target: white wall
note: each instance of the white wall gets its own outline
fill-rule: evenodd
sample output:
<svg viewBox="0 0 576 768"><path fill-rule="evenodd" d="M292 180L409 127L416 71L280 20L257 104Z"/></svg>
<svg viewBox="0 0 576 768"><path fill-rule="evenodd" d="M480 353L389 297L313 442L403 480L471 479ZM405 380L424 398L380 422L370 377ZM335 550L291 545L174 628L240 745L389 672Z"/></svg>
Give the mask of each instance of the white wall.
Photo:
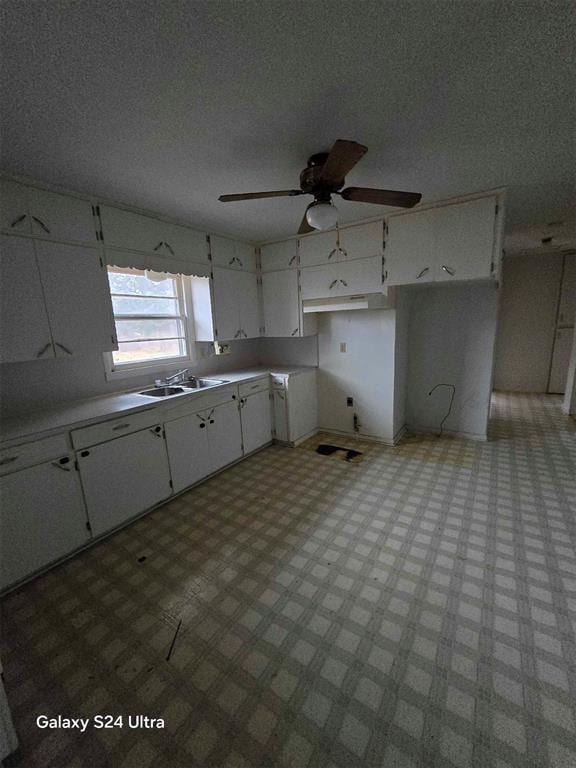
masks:
<svg viewBox="0 0 576 768"><path fill-rule="evenodd" d="M79 358L30 361L22 363L3 364L0 368L0 414L5 417L25 412L44 409L66 401L93 397L149 385L157 378L164 376L163 372L122 379L106 380L103 356L99 352ZM228 370L250 367L259 364L259 339L230 342L232 353L224 356L209 355L189 367L195 374L218 373ZM177 368L172 367L167 373L174 373ZM206 349L210 345L200 345Z"/></svg>
<svg viewBox="0 0 576 768"><path fill-rule="evenodd" d="M415 289L411 291L408 339L408 366L406 396L406 420L408 428L429 431L438 431L439 426L448 409L451 391L446 388L437 389L432 396L428 394L437 383L455 384L456 392L451 414L443 426L446 432L482 439L486 437L492 379L493 354L498 312L498 292L494 283L463 286L438 286Z"/></svg>
<svg viewBox="0 0 576 768"><path fill-rule="evenodd" d="M576 327L575 325L573 332L572 346L567 378L566 387L562 408L565 413L572 415L576 414Z"/></svg>
<svg viewBox="0 0 576 768"><path fill-rule="evenodd" d="M319 420L320 428L353 434L353 414L357 413L361 423L360 434L376 437L391 443L394 436L394 356L395 312L391 310L360 310L319 314L318 319L319 391ZM346 407L346 396L354 397L354 407ZM347 352L340 352L340 343L346 343Z"/></svg>
<svg viewBox="0 0 576 768"><path fill-rule="evenodd" d="M544 255L524 255L505 258L503 264L501 306L496 352L494 387L500 390L532 392L547 392L548 380L554 340L556 314L562 271L562 256L557 254Z"/></svg>

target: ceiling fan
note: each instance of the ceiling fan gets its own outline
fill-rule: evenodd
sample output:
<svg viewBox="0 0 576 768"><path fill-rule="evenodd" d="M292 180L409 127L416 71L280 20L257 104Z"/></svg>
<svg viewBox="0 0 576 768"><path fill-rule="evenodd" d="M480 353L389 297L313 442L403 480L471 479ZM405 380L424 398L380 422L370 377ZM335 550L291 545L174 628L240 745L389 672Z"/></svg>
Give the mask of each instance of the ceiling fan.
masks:
<svg viewBox="0 0 576 768"><path fill-rule="evenodd" d="M336 226L338 212L332 201L332 195L339 195L345 200L398 207L411 208L421 200L421 194L416 193L357 187L348 187L343 190L346 176L367 151L367 147L353 141L338 139L329 152L316 153L310 157L306 168L300 173L300 189L223 195L218 198L222 202L226 202L287 196L313 195L314 200L307 208L297 234L303 234L317 229L321 230Z"/></svg>

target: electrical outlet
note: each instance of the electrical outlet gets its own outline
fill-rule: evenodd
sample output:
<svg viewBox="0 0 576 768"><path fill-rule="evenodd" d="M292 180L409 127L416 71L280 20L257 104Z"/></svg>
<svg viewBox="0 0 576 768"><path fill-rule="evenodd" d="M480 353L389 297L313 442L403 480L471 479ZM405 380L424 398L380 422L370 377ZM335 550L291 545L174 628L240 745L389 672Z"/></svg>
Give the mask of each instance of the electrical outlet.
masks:
<svg viewBox="0 0 576 768"><path fill-rule="evenodd" d="M344 342L340 342L340 352L342 353L346 353L347 351L347 344Z"/></svg>
<svg viewBox="0 0 576 768"><path fill-rule="evenodd" d="M353 407L353 398L351 397L347 397L346 401L347 407Z"/></svg>

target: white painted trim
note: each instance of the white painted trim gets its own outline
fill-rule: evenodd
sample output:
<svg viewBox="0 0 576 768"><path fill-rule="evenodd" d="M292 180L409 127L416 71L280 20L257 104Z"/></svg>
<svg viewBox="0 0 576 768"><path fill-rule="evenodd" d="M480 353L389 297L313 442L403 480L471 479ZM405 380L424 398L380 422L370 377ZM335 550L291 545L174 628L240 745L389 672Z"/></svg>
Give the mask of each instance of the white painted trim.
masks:
<svg viewBox="0 0 576 768"><path fill-rule="evenodd" d="M357 439L358 440L377 443L389 446L394 446L394 438L379 436L370 436L355 432L340 431L332 429L326 429L319 427L318 432L326 433L326 434Z"/></svg>

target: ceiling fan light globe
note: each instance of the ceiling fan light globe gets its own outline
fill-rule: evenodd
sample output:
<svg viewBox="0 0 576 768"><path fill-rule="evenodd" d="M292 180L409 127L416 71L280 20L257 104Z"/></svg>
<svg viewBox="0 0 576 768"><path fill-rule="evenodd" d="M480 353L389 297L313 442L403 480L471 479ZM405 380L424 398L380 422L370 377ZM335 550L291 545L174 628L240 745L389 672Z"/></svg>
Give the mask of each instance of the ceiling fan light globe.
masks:
<svg viewBox="0 0 576 768"><path fill-rule="evenodd" d="M306 215L306 219L309 225L315 229L320 230L325 230L336 226L338 219L338 209L330 202L314 202L307 208Z"/></svg>

